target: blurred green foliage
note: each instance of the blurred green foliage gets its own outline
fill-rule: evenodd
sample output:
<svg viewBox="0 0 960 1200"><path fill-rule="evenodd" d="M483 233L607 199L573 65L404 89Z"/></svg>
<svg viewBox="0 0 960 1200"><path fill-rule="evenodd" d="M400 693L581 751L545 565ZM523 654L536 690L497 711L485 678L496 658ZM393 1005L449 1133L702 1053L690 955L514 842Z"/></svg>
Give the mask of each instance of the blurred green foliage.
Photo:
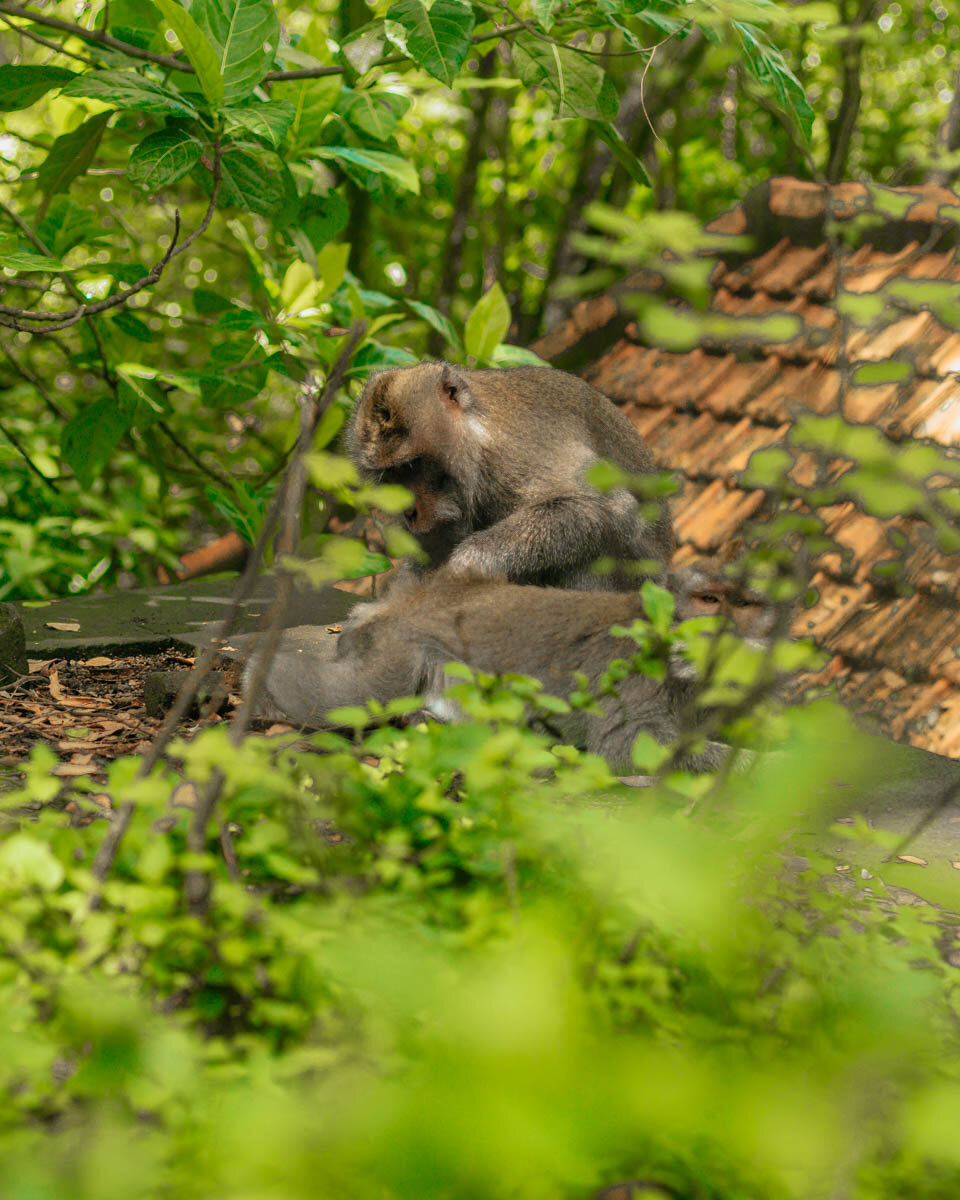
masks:
<svg viewBox="0 0 960 1200"><path fill-rule="evenodd" d="M101 805L82 782L59 791L47 750L35 751L24 789L3 798L8 833L0 846L0 990L5 1014L0 1061L4 1195L14 1198L178 1196L586 1197L621 1178L646 1178L672 1195L705 1197L948 1196L960 1182L957 973L942 958L957 922L935 906L894 904L884 881L905 884L938 903L960 907L957 872L885 863L893 838L845 825L831 839L810 832L823 817L841 716L827 704L790 714L783 751L758 772L690 792L680 775L641 795L618 786L601 763L518 726L518 692L483 678L457 687L473 723L377 728L365 736L316 735L309 747L289 734L231 745L223 726L171 747L172 761L139 780L136 759L114 762L106 790L134 814L103 888L91 872L106 830ZM225 785L201 855L186 849L193 806L215 769ZM197 913L185 901L187 876L199 870L213 881L208 908Z"/></svg>

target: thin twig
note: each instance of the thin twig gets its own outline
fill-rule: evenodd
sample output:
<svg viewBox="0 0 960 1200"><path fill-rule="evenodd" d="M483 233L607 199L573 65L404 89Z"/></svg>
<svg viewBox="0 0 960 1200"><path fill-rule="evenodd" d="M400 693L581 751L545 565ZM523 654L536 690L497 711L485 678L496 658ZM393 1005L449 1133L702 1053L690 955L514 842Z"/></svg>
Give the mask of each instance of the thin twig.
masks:
<svg viewBox="0 0 960 1200"><path fill-rule="evenodd" d="M7 427L0 422L0 431L22 456L30 470L55 492L59 492L59 487L54 481L45 476L31 458L28 452L18 438L6 428Z"/></svg>
<svg viewBox="0 0 960 1200"><path fill-rule="evenodd" d="M6 358L12 370L23 379L34 387L41 397L44 403L54 416L63 421L67 419L65 412L55 403L40 380L29 368L18 362L7 346L0 342L0 350Z"/></svg>
<svg viewBox="0 0 960 1200"><path fill-rule="evenodd" d="M678 30L670 34L662 41L651 47L637 47L626 51L594 50L564 42L553 37L546 33L532 22L524 19L511 9L505 0L501 0L501 6L514 20L528 32L538 39L563 49L589 57L605 58L616 57L633 57L640 54L647 53L652 54L658 47L683 30ZM692 22L688 21L683 28L687 27Z"/></svg>
<svg viewBox="0 0 960 1200"><path fill-rule="evenodd" d="M650 48L649 57L644 65L639 82L639 99L642 112L649 128L654 137L662 146L666 145L657 132L650 117L646 106L644 90L646 76L655 56L657 50L683 30L679 30L669 34L659 42ZM683 28L684 30L692 23L688 21Z"/></svg>
<svg viewBox="0 0 960 1200"><path fill-rule="evenodd" d="M66 49L59 44L38 34L34 31L25 27L17 25L4 14L0 14L0 18L6 26L16 33L59 54L69 57L95 68L100 65L97 61L79 53Z"/></svg>
<svg viewBox="0 0 960 1200"><path fill-rule="evenodd" d="M236 495L236 488L231 478L206 465L170 427L164 420L158 420L157 424L164 434L182 455L195 465L200 473Z"/></svg>
<svg viewBox="0 0 960 1200"><path fill-rule="evenodd" d="M128 57L147 61L181 73L196 74L194 66L173 55L158 54L118 39L100 30L90 30L81 25L12 3L8 0L0 0L0 12L75 36L86 42L121 52ZM288 80L306 79L344 73L345 67L335 65L265 73L262 82L278 82ZM475 45L501 38L526 27L523 22L471 37L471 43ZM377 66L406 61L408 56L396 53L379 61Z"/></svg>
<svg viewBox="0 0 960 1200"><path fill-rule="evenodd" d="M203 855L207 850L207 830L224 783L224 774L214 767L203 790L197 797L185 839L187 851L194 855ZM204 869L190 868L184 872L184 893L188 911L191 915L202 919L208 911L212 882L210 872Z"/></svg>
<svg viewBox="0 0 960 1200"><path fill-rule="evenodd" d="M304 458L310 447L318 422L343 382L354 352L366 331L365 322L356 322L318 395L312 380L308 379L301 391L301 427L296 449L275 499L282 500L284 523L277 552L289 555L295 553L306 485ZM270 609L267 627L251 659L251 666L243 701L231 720L231 736L236 742L243 735L255 710L256 700L279 641L281 625L293 583L290 572L281 568L276 597Z"/></svg>
<svg viewBox="0 0 960 1200"><path fill-rule="evenodd" d="M46 312L42 310L26 310L0 304L0 318L10 318L6 320L0 319L0 323L23 332L40 333L68 328L83 319L121 305L134 295L157 282L165 268L173 256L179 239L180 225L180 216L178 211L175 215L175 226L170 245L164 255L141 279L115 295L91 304L81 304L74 309L57 312ZM20 322L31 321L40 327L31 327Z"/></svg>
<svg viewBox="0 0 960 1200"><path fill-rule="evenodd" d="M7 0L0 0L0 12L24 19L45 27L56 29L69 35L75 36L86 42L92 43L121 52L129 57L136 58L155 63L169 69L191 74L196 74L193 67L174 56L154 53L129 43L123 42L100 30L90 30L81 25L63 20L32 9L11 3Z"/></svg>

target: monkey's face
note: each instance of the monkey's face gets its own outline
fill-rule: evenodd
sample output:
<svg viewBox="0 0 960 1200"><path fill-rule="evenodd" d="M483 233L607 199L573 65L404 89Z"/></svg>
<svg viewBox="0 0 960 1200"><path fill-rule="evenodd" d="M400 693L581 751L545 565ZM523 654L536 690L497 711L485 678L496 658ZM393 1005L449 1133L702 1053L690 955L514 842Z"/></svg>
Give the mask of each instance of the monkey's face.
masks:
<svg viewBox="0 0 960 1200"><path fill-rule="evenodd" d="M677 605L677 620L683 620L703 616L719 616L732 625L739 636L749 640L762 642L769 638L775 622L776 607L760 593L719 573L709 572L695 567L679 573L679 585L675 590Z"/></svg>
<svg viewBox="0 0 960 1200"><path fill-rule="evenodd" d="M458 374L444 363L427 363L378 373L370 379L358 404L348 436L351 457L361 470L369 474L379 474L405 466L424 456L448 465L456 456L462 407L457 398Z"/></svg>

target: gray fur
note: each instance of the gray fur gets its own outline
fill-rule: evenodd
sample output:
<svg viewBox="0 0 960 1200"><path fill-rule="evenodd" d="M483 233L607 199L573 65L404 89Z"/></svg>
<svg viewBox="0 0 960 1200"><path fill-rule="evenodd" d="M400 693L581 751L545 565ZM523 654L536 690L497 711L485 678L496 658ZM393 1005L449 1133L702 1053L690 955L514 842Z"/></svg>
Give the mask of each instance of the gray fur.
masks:
<svg viewBox="0 0 960 1200"><path fill-rule="evenodd" d="M422 695L435 711L445 686L444 665L455 660L492 674L520 673L538 678L548 693L567 696L575 685L574 672L586 674L589 689L596 690L611 660L631 655L631 642L608 633L612 625L628 625L644 614L640 595L560 590L463 577L443 570L422 583L409 583L375 606L371 617L346 627L333 654L324 630L290 630L268 675L265 717L284 717L302 726L320 726L327 710L372 699L385 703L402 696ZM689 716L697 685L679 661L670 665L665 683L634 673L620 683L618 699L603 698L604 716L573 713L557 721L563 736L606 758L615 772L633 771L630 752L637 733L644 729L663 745L674 741ZM710 742L701 752L685 756L678 765L691 770L708 770L720 764L730 749ZM679 573L671 577L679 620L703 613Z"/></svg>
<svg viewBox="0 0 960 1200"><path fill-rule="evenodd" d="M624 562L639 560L669 562L675 543L665 501L659 502L656 519L646 520L636 499L625 488L602 494L585 483L584 472L601 457L638 476L656 471L651 454L626 416L604 395L575 376L545 366L471 371L438 362L377 373L368 383L347 434L348 450L361 472L373 479L401 483L413 490L415 501L406 518L413 531L428 539L429 568L446 563L452 570L507 578L513 582L610 591L637 581L621 571L598 577L588 567L601 556Z"/></svg>

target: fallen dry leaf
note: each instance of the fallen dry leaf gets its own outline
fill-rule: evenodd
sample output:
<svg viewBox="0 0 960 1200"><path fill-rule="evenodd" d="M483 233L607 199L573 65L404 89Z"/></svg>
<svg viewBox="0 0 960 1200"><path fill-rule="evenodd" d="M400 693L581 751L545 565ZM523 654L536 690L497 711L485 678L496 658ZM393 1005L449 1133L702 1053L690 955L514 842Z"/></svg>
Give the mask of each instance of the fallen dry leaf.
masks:
<svg viewBox="0 0 960 1200"><path fill-rule="evenodd" d="M115 665L115 661L111 658L103 656L98 656L85 660L81 660L80 665L88 667L102 667Z"/></svg>
<svg viewBox="0 0 960 1200"><path fill-rule="evenodd" d="M172 793L170 800L171 806L193 808L196 804L198 799L195 785L188 781L179 785Z"/></svg>
<svg viewBox="0 0 960 1200"><path fill-rule="evenodd" d="M51 667L49 674L49 689L52 699L58 703L71 707L86 708L97 708L102 707L102 702L89 697L69 696L64 692L60 683L57 667Z"/></svg>
<svg viewBox="0 0 960 1200"><path fill-rule="evenodd" d="M30 674L42 673L51 660L44 660L28 659L28 670Z"/></svg>
<svg viewBox="0 0 960 1200"><path fill-rule="evenodd" d="M293 731L293 726L283 723L275 723L266 729L265 734L267 736L273 736Z"/></svg>
<svg viewBox="0 0 960 1200"><path fill-rule="evenodd" d="M80 622L45 622L45 627L53 629L57 631L66 632L80 632Z"/></svg>
<svg viewBox="0 0 960 1200"><path fill-rule="evenodd" d="M897 855L898 861L916 865L928 865L927 860L922 858L910 855Z"/></svg>
<svg viewBox="0 0 960 1200"><path fill-rule="evenodd" d="M325 626L325 631L331 634L339 634L342 630L341 624L333 624Z"/></svg>
<svg viewBox="0 0 960 1200"><path fill-rule="evenodd" d="M956 869L960 870L960 861L953 861L952 860L951 865L954 869Z"/></svg>
<svg viewBox="0 0 960 1200"><path fill-rule="evenodd" d="M67 739L56 742L56 749L63 752L80 751L95 751L103 749L99 743L90 739Z"/></svg>
<svg viewBox="0 0 960 1200"><path fill-rule="evenodd" d="M112 808L112 800L108 793L92 793L89 798L100 806L108 809Z"/></svg>
<svg viewBox="0 0 960 1200"><path fill-rule="evenodd" d="M94 775L103 773L103 768L94 764L86 764L70 762L58 764L53 770L53 774L59 777L76 777L90 775Z"/></svg>

